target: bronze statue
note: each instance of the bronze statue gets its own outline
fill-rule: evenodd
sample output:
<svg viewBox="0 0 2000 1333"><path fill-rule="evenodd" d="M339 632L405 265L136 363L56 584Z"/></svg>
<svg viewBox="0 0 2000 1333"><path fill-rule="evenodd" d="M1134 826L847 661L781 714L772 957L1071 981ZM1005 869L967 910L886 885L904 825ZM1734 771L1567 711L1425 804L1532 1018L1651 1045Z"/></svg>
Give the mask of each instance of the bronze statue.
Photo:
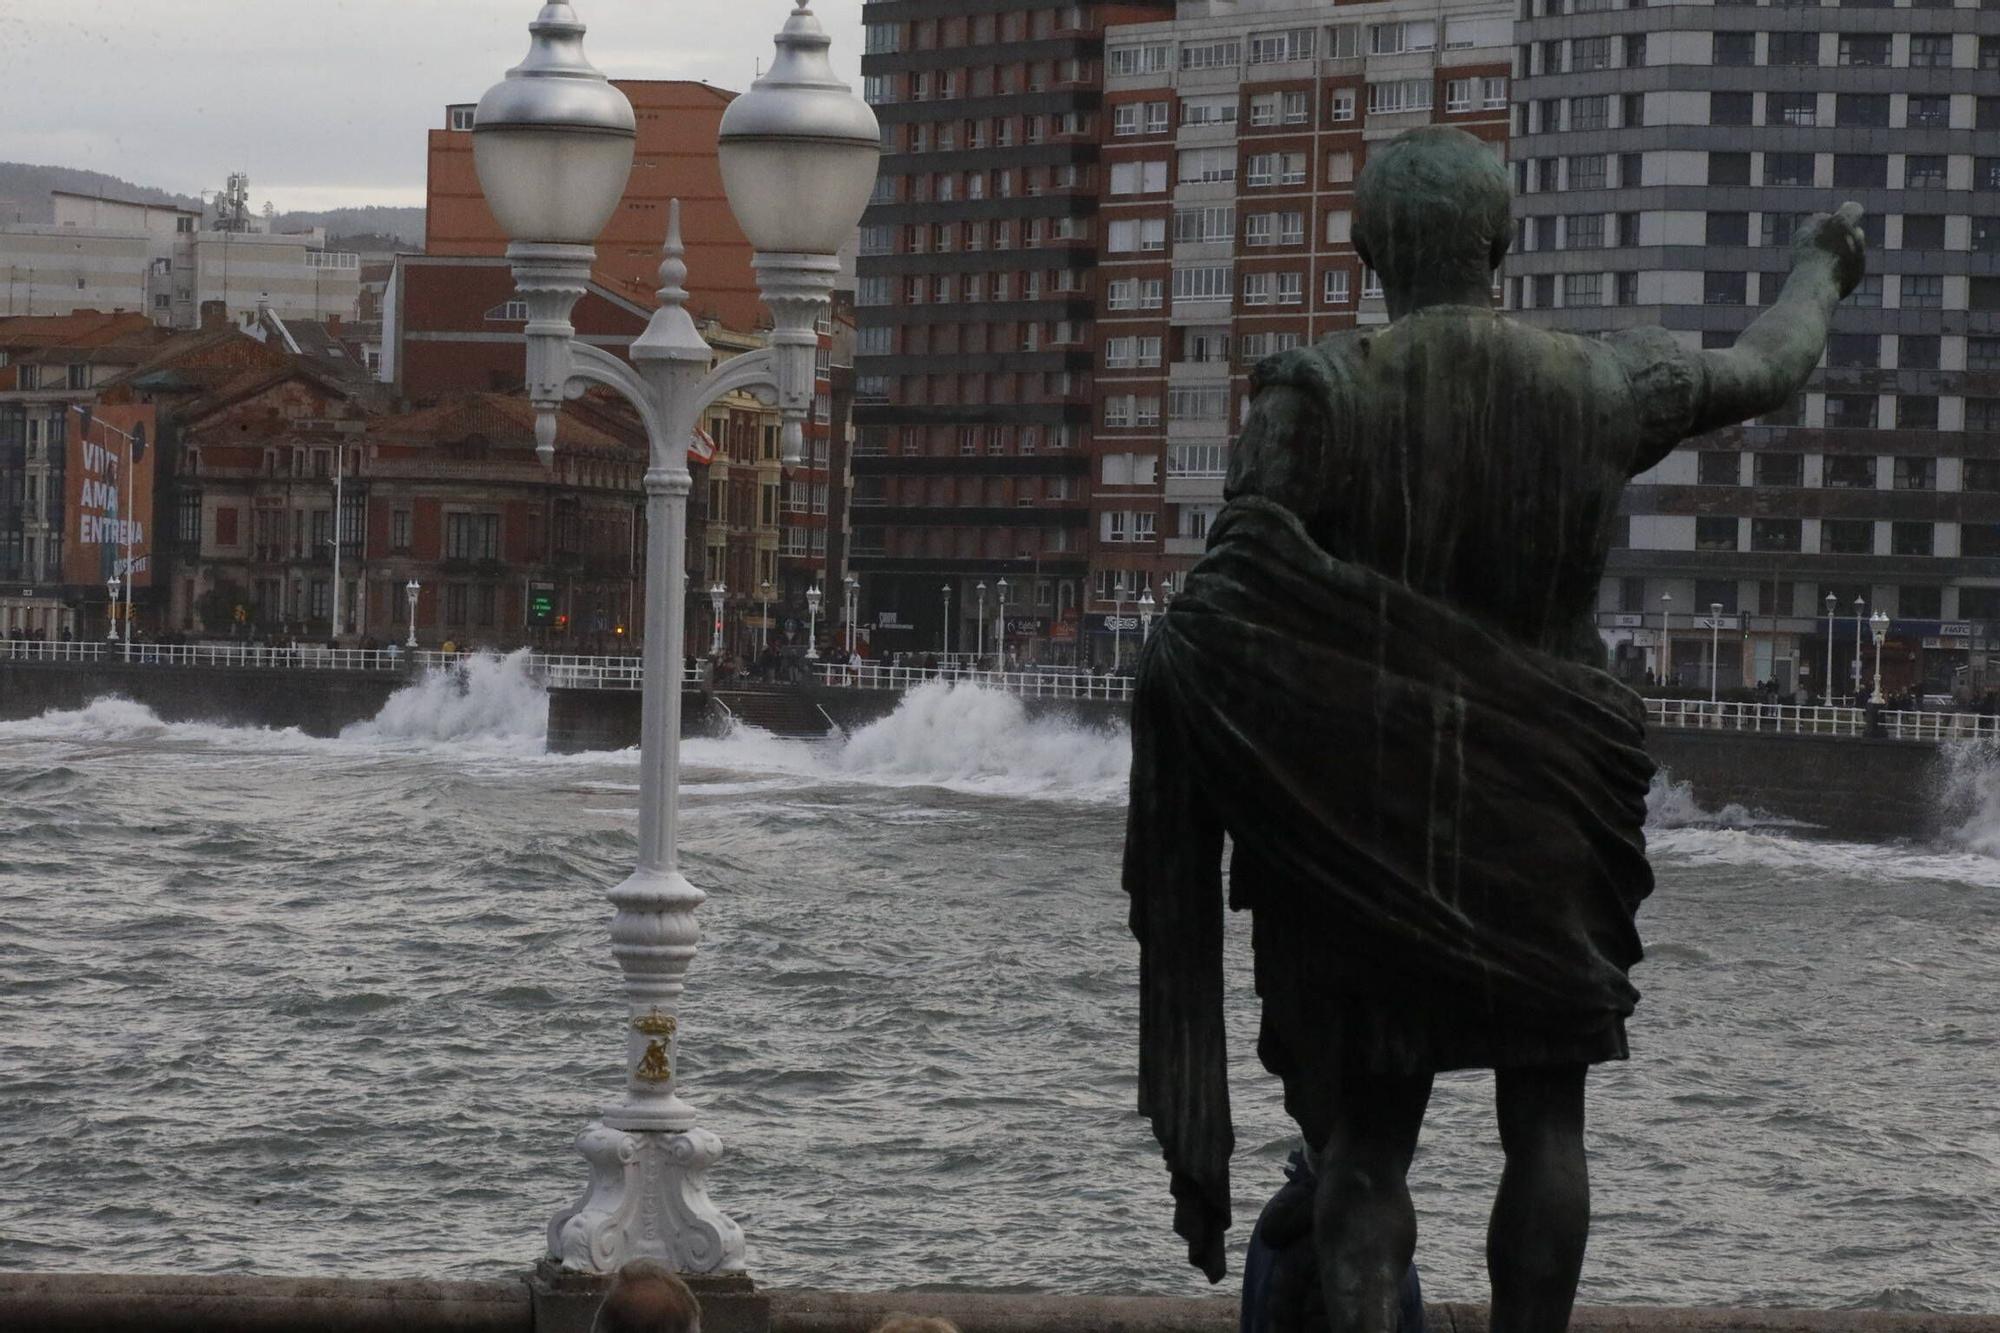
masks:
<svg viewBox="0 0 2000 1333"><path fill-rule="evenodd" d="M1638 907L1653 885L1642 830L1650 775L1639 700L1607 674L1592 617L1621 488L1684 439L1781 407L1819 361L1833 308L1864 271L1858 206L1814 217L1794 237L1792 271L1778 300L1726 351L1691 351L1657 327L1586 339L1516 323L1491 309L1492 276L1512 237L1507 174L1485 145L1454 128L1412 130L1372 153L1356 186L1355 247L1383 282L1392 321L1265 360L1205 556L1150 639L1139 672L1124 879L1141 953L1140 1104L1162 1143L1190 1261L1220 1279L1231 1147L1221 1008L1222 844L1231 839L1229 906L1252 911L1261 1054L1316 1155L1315 1244L1332 1333L1389 1333L1416 1232L1406 1180L1435 1072L1493 1068L1505 1164L1487 1244L1495 1333L1551 1333L1568 1325L1589 1225L1583 1118L1587 1067L1626 1056Z"/></svg>

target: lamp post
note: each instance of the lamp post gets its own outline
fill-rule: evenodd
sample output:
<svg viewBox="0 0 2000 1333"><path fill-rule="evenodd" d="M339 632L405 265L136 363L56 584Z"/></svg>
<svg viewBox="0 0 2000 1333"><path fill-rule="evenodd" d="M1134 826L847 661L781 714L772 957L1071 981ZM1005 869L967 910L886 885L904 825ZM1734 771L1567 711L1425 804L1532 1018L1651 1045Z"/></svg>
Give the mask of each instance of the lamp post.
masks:
<svg viewBox="0 0 2000 1333"><path fill-rule="evenodd" d="M977 597L975 667L982 663L984 656L986 584L982 581L976 584Z"/></svg>
<svg viewBox="0 0 2000 1333"><path fill-rule="evenodd" d="M719 660L724 649L723 635L724 627L724 609L727 591L723 584L716 582L710 586L709 593L712 609L712 639L710 649L710 659Z"/></svg>
<svg viewBox="0 0 2000 1333"><path fill-rule="evenodd" d="M408 634L406 646L411 649L418 648L417 631L417 611L421 586L418 580L412 578L406 584L405 590L409 616Z"/></svg>
<svg viewBox="0 0 2000 1333"><path fill-rule="evenodd" d="M874 114L832 73L825 30L803 6L786 17L770 70L727 107L718 130L719 165L732 210L754 249L753 268L775 324L767 346L711 366L713 354L688 311L678 200L670 201L656 312L628 350L630 364L575 338L569 315L590 281L596 236L622 199L635 145L631 104L583 56L584 27L571 4L558 0L540 6L527 58L481 99L474 119L474 163L493 214L507 233L516 286L529 308L526 376L539 454L552 459L558 409L591 383L607 386L631 401L648 437L646 597L637 867L610 892L612 950L625 976L624 1092L576 1141L591 1169L588 1187L548 1227L548 1261L571 1271L609 1274L635 1258L652 1258L682 1272L742 1271L743 1231L706 1196L705 1171L721 1156L722 1144L678 1093L678 1007L701 934L694 913L706 896L678 871L676 795L686 586L687 448L703 410L731 392L750 391L776 403L782 418L783 462L797 463L815 382L816 322L839 275L838 252L854 231L876 178L881 138Z"/></svg>
<svg viewBox="0 0 2000 1333"><path fill-rule="evenodd" d="M768 605L771 588L769 581L760 581L760 630L758 647L760 656L764 654L768 646L769 611Z"/></svg>
<svg viewBox="0 0 2000 1333"><path fill-rule="evenodd" d="M1138 603L1142 631L1141 644L1142 655L1150 633L1150 625L1155 609L1155 602L1150 587L1142 590Z"/></svg>
<svg viewBox="0 0 2000 1333"><path fill-rule="evenodd" d="M952 588L947 584L941 587L943 603L943 622L942 639L943 653L948 658L951 651L951 627L950 612Z"/></svg>
<svg viewBox="0 0 2000 1333"><path fill-rule="evenodd" d="M122 581L116 573L107 578L107 627L106 642L117 642L117 605Z"/></svg>
<svg viewBox="0 0 2000 1333"><path fill-rule="evenodd" d="M1671 683L1671 646L1669 621L1672 598L1670 593L1663 592L1660 597L1662 609L1662 637L1660 683L1664 687Z"/></svg>
<svg viewBox="0 0 2000 1333"><path fill-rule="evenodd" d="M1114 615L1112 623L1114 638L1114 659L1111 670L1115 676L1122 665L1122 602L1125 589L1123 573L1120 571L1114 584Z"/></svg>
<svg viewBox="0 0 2000 1333"><path fill-rule="evenodd" d="M823 596L822 590L815 584L810 586L805 594L809 610L808 660L819 661L817 647L816 620Z"/></svg>
<svg viewBox="0 0 2000 1333"><path fill-rule="evenodd" d="M855 656L857 642L858 594L859 586L858 577L849 573L845 578L847 638L846 643L847 655L850 660Z"/></svg>
<svg viewBox="0 0 2000 1333"><path fill-rule="evenodd" d="M1714 601L1711 605L1711 623L1712 637L1709 669L1711 689L1711 704L1718 702L1719 640L1719 628L1722 611L1722 604Z"/></svg>
<svg viewBox="0 0 2000 1333"><path fill-rule="evenodd" d="M1826 677L1822 689L1827 705L1832 705L1833 678L1832 674L1834 627L1834 620L1837 601L1836 594L1829 592L1825 598L1827 617Z"/></svg>
<svg viewBox="0 0 2000 1333"><path fill-rule="evenodd" d="M996 658L1001 669L1006 668L1006 626L1009 592L1009 582L1003 577L997 581L996 588L997 602L994 630Z"/></svg>
<svg viewBox="0 0 2000 1333"><path fill-rule="evenodd" d="M1881 705L1887 702L1882 686L1881 653L1891 619L1887 613L1877 609L1871 616L1869 621L1873 634L1876 652L1875 657L1875 681L1873 694L1870 702L1876 705Z"/></svg>
<svg viewBox="0 0 2000 1333"><path fill-rule="evenodd" d="M1856 701L1858 703L1863 684L1863 662L1862 651L1863 617L1866 603L1864 598L1858 595L1854 601L1856 634L1852 671Z"/></svg>

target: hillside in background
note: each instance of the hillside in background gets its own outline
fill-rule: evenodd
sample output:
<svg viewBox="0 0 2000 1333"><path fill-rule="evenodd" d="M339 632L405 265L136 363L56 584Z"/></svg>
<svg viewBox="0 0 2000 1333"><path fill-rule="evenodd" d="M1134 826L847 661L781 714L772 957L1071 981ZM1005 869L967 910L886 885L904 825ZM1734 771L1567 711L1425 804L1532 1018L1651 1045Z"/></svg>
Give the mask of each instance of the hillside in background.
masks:
<svg viewBox="0 0 2000 1333"><path fill-rule="evenodd" d="M64 167L0 162L0 222L48 223L53 220L50 191L61 190L135 202L168 204L191 208L200 207L198 198L136 184L99 172ZM424 236L424 208L410 207L360 206L326 210L279 213L272 219L274 231L295 231L323 225L330 238L350 239L349 249L421 248ZM393 238L392 246L382 238Z"/></svg>

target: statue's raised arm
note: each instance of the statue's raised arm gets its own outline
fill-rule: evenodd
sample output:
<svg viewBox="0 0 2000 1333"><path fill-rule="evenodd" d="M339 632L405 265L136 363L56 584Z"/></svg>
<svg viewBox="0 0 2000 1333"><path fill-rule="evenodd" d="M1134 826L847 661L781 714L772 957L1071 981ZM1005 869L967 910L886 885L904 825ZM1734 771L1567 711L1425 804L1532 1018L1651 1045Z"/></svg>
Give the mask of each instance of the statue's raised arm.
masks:
<svg viewBox="0 0 2000 1333"><path fill-rule="evenodd" d="M1800 389L1816 364L1826 344L1833 307L1856 287L1863 276L1865 244L1860 225L1862 209L1851 201L1832 214L1816 214L1800 226L1793 237L1793 267L1776 302L1745 330L1733 347L1701 354L1706 390L1694 423L1695 434L1737 423L1781 407Z"/></svg>

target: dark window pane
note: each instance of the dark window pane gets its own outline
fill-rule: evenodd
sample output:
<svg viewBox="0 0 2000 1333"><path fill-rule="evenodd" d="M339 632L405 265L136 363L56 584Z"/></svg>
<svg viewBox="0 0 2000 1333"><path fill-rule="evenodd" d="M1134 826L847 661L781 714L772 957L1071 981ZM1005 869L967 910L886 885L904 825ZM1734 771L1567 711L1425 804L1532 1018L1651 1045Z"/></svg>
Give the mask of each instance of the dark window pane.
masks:
<svg viewBox="0 0 2000 1333"><path fill-rule="evenodd" d="M1719 605L1723 614L1735 614L1738 609L1738 584L1733 580L1697 580L1695 586L1695 613L1699 616L1708 616L1714 606Z"/></svg>
<svg viewBox="0 0 2000 1333"><path fill-rule="evenodd" d="M1961 526L1960 535L1961 555L1968 557L1991 557L2000 556L2000 526L1982 523L1978 524L1967 523Z"/></svg>
<svg viewBox="0 0 2000 1333"><path fill-rule="evenodd" d="M1750 66L1755 64L1755 34L1750 32L1716 32L1714 36L1713 63L1718 66Z"/></svg>
<svg viewBox="0 0 2000 1333"><path fill-rule="evenodd" d="M1709 272L1704 275L1704 303L1711 305L1740 305L1745 303L1747 298L1747 274L1740 272Z"/></svg>
<svg viewBox="0 0 2000 1333"><path fill-rule="evenodd" d="M1938 369L1941 344L1939 335L1903 334L1898 339L1898 366L1904 369Z"/></svg>
<svg viewBox="0 0 2000 1333"><path fill-rule="evenodd" d="M1938 586L1906 586L1897 588L1897 615L1903 618L1933 620L1942 618L1942 588Z"/></svg>
<svg viewBox="0 0 2000 1333"><path fill-rule="evenodd" d="M1795 487L1803 483L1803 455L1796 453L1757 453L1752 457L1756 485Z"/></svg>
<svg viewBox="0 0 2000 1333"><path fill-rule="evenodd" d="M1933 525L1928 522L1896 521L1891 524L1891 554L1909 556L1927 556L1933 553Z"/></svg>
<svg viewBox="0 0 2000 1333"><path fill-rule="evenodd" d="M1740 454L1735 451L1710 451L1697 452L1697 480L1700 485L1738 485L1740 477Z"/></svg>
<svg viewBox="0 0 2000 1333"><path fill-rule="evenodd" d="M1927 395L1906 395L1897 399L1896 426L1905 429L1936 429L1938 422L1938 397Z"/></svg>
<svg viewBox="0 0 2000 1333"><path fill-rule="evenodd" d="M1752 521L1751 545L1752 551L1799 551L1801 538L1801 520L1794 518L1759 518Z"/></svg>
<svg viewBox="0 0 2000 1333"><path fill-rule="evenodd" d="M1935 459L1928 457L1899 457L1894 460L1892 472L1893 486L1895 490L1936 490L1936 470Z"/></svg>
<svg viewBox="0 0 2000 1333"><path fill-rule="evenodd" d="M1823 480L1825 487L1845 489L1873 489L1876 484L1876 460L1874 456L1829 455L1824 459Z"/></svg>
<svg viewBox="0 0 2000 1333"><path fill-rule="evenodd" d="M1990 621L2000 620L2000 588L1960 586L1958 596L1958 619L1963 620Z"/></svg>
<svg viewBox="0 0 2000 1333"><path fill-rule="evenodd" d="M1834 154L1833 184L1837 187L1858 188L1886 188L1887 156L1878 154Z"/></svg>
<svg viewBox="0 0 2000 1333"><path fill-rule="evenodd" d="M1712 516L1699 516L1696 520L1696 546L1697 550L1722 551L1733 551L1738 549L1738 522L1734 517Z"/></svg>
<svg viewBox="0 0 2000 1333"><path fill-rule="evenodd" d="M1840 126L1888 127L1890 98L1885 94L1839 94L1836 98L1836 124Z"/></svg>
<svg viewBox="0 0 2000 1333"><path fill-rule="evenodd" d="M1945 187L1947 160L1944 155L1911 155L1905 158L1905 185L1909 188L1940 188Z"/></svg>
<svg viewBox="0 0 2000 1333"><path fill-rule="evenodd" d="M1711 212L1706 215L1705 243L1710 246L1744 246L1748 244L1748 212L1735 212L1723 213Z"/></svg>
<svg viewBox="0 0 2000 1333"><path fill-rule="evenodd" d="M1764 160L1764 183L1769 186L1808 187L1813 186L1814 166L1814 154L1800 152L1766 153ZM1713 162L1716 155L1711 153L1711 177L1713 173ZM1747 184L1747 180L1742 182L1724 182Z"/></svg>
<svg viewBox="0 0 2000 1333"><path fill-rule="evenodd" d="M1813 126L1817 123L1817 94L1809 92L1771 92L1766 94L1766 103L1764 123L1768 125Z"/></svg>
<svg viewBox="0 0 2000 1333"><path fill-rule="evenodd" d="M1710 124L1717 126L1747 126L1752 124L1754 94L1747 92L1712 92L1710 96Z"/></svg>
<svg viewBox="0 0 2000 1333"><path fill-rule="evenodd" d="M1944 248L1944 219L1942 215L1928 214L1905 214L1903 221L1902 248L1908 250L1940 250Z"/></svg>
<svg viewBox="0 0 2000 1333"><path fill-rule="evenodd" d="M1824 519L1821 524L1821 552L1831 554L1870 554L1873 548L1873 522L1866 520L1848 520Z"/></svg>
<svg viewBox="0 0 2000 1333"><path fill-rule="evenodd" d="M1831 428L1872 428L1876 424L1878 401L1875 395L1829 394L1826 398L1826 427Z"/></svg>
<svg viewBox="0 0 2000 1333"><path fill-rule="evenodd" d="M1746 152L1710 152L1708 156L1708 184L1714 186L1745 185L1750 184L1750 155Z"/></svg>
<svg viewBox="0 0 2000 1333"><path fill-rule="evenodd" d="M1834 333L1828 339L1827 364L1832 367L1876 367L1880 365L1879 336L1874 334L1849 333Z"/></svg>

